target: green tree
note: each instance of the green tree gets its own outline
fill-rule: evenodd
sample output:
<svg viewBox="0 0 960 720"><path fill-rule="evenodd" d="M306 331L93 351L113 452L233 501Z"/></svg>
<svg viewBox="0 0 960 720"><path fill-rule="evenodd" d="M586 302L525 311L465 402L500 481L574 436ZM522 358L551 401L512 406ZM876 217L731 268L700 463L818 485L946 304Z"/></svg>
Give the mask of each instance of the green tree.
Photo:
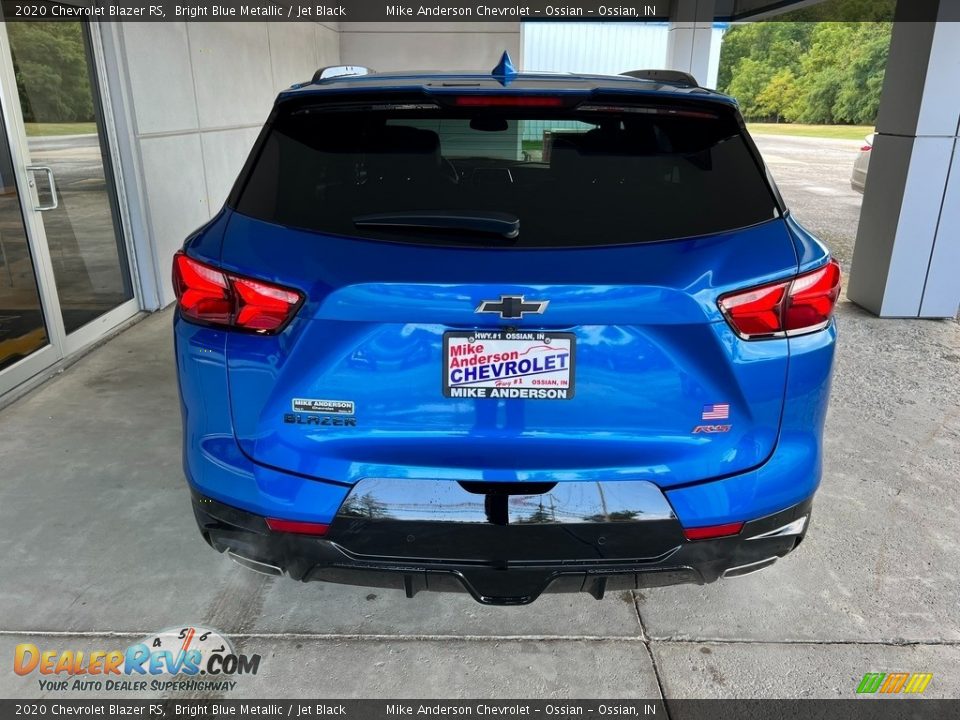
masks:
<svg viewBox="0 0 960 720"><path fill-rule="evenodd" d="M888 22L765 22L733 27L726 35L722 49L718 88L737 98L748 120L783 120L810 123L845 123L868 124L876 122L893 25Z"/></svg>
<svg viewBox="0 0 960 720"><path fill-rule="evenodd" d="M809 39L815 24L809 23L761 22L735 26L729 29L723 39L717 87L724 91L729 87L735 74L740 74L736 67L743 58L754 58L770 68L770 77L781 69L787 68L796 72L799 68L799 61L803 52L809 45Z"/></svg>
<svg viewBox="0 0 960 720"><path fill-rule="evenodd" d="M84 122L94 120L93 101L84 44L83 30L79 22L14 22L7 25L17 83L25 122Z"/></svg>
<svg viewBox="0 0 960 720"><path fill-rule="evenodd" d="M890 23L817 23L809 50L803 55L798 83L799 91L796 101L790 106L790 115L799 122L818 123L874 123L878 111L892 28Z"/></svg>
<svg viewBox="0 0 960 720"><path fill-rule="evenodd" d="M862 21L870 22L893 21L897 0L827 0L812 6L788 12L781 16L782 20L789 22L839 22Z"/></svg>
<svg viewBox="0 0 960 720"><path fill-rule="evenodd" d="M875 122L879 108L885 73L889 53L892 24L884 22L877 23L860 23L855 39L858 51L851 59L846 69L834 106L835 121L856 124L870 124Z"/></svg>
<svg viewBox="0 0 960 720"><path fill-rule="evenodd" d="M770 82L774 74L772 68L761 61L751 57L745 57L739 61L736 67L736 71L730 84L724 91L738 100L742 112L747 119L763 119L767 116L758 108L758 98Z"/></svg>
<svg viewBox="0 0 960 720"><path fill-rule="evenodd" d="M844 66L856 51L851 45L853 34L850 23L814 23L810 46L801 59L798 85L799 91L796 100L790 109L791 116L802 123L827 124L835 122L833 109L844 78Z"/></svg>
<svg viewBox="0 0 960 720"><path fill-rule="evenodd" d="M757 115L780 122L784 120L791 121L790 108L796 103L800 91L793 73L790 69L784 69L774 75L756 97L755 104Z"/></svg>
<svg viewBox="0 0 960 720"><path fill-rule="evenodd" d="M792 84L785 73L795 78L800 70L800 62L815 27L813 23L760 22L732 27L725 36L722 47L718 86L720 90L737 98L747 119L765 119L783 114L786 103L776 101L772 95L777 89L792 92ZM776 77L776 87L767 90ZM764 100L758 99L766 91Z"/></svg>

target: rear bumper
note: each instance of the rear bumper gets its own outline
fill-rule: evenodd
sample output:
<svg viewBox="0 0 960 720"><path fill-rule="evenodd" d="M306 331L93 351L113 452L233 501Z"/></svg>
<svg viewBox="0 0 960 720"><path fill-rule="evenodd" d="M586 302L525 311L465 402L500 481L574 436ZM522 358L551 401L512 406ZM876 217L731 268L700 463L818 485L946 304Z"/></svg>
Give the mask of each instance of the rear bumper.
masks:
<svg viewBox="0 0 960 720"><path fill-rule="evenodd" d="M811 507L811 499L745 524L739 535L709 540L687 541L680 523L661 493L646 482L561 483L546 493L502 494L494 487L464 488L458 483L429 480L412 487L409 480L403 483L416 502L391 501L391 487L397 483L373 481L361 484L337 514L324 537L271 531L265 518L194 493L194 511L203 536L211 546L250 569L305 581L315 580L365 586L404 589L409 598L421 591L466 591L483 604L517 605L530 603L544 592L588 592L599 599L608 591L689 583L702 584L763 569L796 548L806 533ZM550 507L530 501L537 496L553 500Z"/></svg>

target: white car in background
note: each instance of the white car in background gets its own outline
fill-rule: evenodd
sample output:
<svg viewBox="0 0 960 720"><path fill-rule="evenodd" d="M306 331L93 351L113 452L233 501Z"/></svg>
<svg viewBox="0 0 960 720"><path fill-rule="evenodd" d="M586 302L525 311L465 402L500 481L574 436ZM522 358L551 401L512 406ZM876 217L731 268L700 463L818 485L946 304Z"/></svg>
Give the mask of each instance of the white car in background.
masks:
<svg viewBox="0 0 960 720"><path fill-rule="evenodd" d="M851 187L856 191L863 193L868 172L870 158L875 136L875 132L865 137L866 143L860 150L854 164L851 180Z"/></svg>

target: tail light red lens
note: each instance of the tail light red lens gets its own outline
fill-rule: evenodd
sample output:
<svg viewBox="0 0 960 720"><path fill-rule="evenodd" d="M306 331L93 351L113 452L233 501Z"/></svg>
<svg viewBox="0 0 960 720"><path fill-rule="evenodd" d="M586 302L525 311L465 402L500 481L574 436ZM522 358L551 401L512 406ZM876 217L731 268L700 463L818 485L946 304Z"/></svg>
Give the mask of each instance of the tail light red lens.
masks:
<svg viewBox="0 0 960 720"><path fill-rule="evenodd" d="M684 533L687 540L691 541L713 539L734 536L740 533L744 524L743 522L736 522L721 525L691 528L685 528Z"/></svg>
<svg viewBox="0 0 960 720"><path fill-rule="evenodd" d="M461 95L453 98L453 104L462 107L561 107L564 103L563 97L555 96L533 96L511 95Z"/></svg>
<svg viewBox="0 0 960 720"><path fill-rule="evenodd" d="M174 258L173 283L180 310L187 317L217 324L229 324L233 309L233 303L229 282L225 274L216 269L193 260L179 252Z"/></svg>
<svg viewBox="0 0 960 720"><path fill-rule="evenodd" d="M175 255L173 265L173 282L179 309L185 318L202 323L226 326L268 334L280 331L294 315L302 300L302 296L299 292L261 281L225 272L217 268L190 258L181 251Z"/></svg>
<svg viewBox="0 0 960 720"><path fill-rule="evenodd" d="M279 532L286 532L307 535L322 536L326 534L329 528L327 524L271 518L267 518L266 522L268 526L272 531Z"/></svg>
<svg viewBox="0 0 960 720"><path fill-rule="evenodd" d="M866 145L861 147L861 152L868 152L872 150L872 145Z"/></svg>
<svg viewBox="0 0 960 720"><path fill-rule="evenodd" d="M792 336L818 331L829 325L839 294L841 277L840 266L834 259L817 270L799 275L791 280L774 283L728 294L721 297L718 302L720 308L728 322L741 338L750 340Z"/></svg>

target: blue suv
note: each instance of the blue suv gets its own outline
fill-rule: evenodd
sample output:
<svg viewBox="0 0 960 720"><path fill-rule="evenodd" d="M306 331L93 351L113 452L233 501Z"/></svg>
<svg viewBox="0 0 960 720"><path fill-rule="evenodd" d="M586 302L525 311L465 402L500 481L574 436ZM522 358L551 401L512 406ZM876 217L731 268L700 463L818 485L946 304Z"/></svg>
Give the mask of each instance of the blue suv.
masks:
<svg viewBox="0 0 960 720"><path fill-rule="evenodd" d="M677 75L638 72L637 77L515 73L506 61L491 74L368 74L315 79L282 92L222 211L188 239L174 260L176 354L184 425L184 465L201 534L212 547L255 570L299 579L420 590L465 590L483 604L525 604L547 591L589 592L714 581L763 569L793 550L805 535L821 470L822 440L836 336L832 315L840 284L839 266L786 209L733 101Z"/></svg>

